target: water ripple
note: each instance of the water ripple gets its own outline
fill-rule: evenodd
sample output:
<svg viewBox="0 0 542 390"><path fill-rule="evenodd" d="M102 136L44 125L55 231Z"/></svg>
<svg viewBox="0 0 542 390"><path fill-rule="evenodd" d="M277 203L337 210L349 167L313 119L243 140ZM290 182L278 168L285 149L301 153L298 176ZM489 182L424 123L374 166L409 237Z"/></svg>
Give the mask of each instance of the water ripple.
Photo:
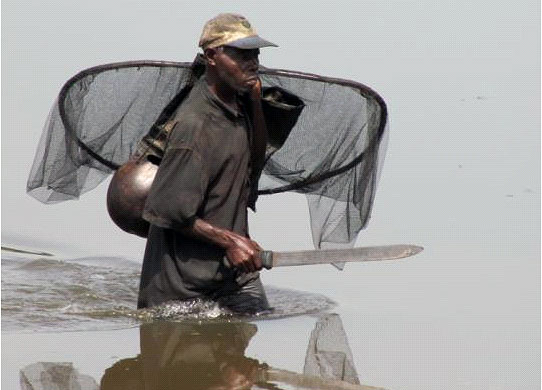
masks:
<svg viewBox="0 0 542 390"><path fill-rule="evenodd" d="M233 318L233 314L212 301L197 299L180 302L170 302L150 309L136 310L140 268L140 264L121 258L92 257L66 260L50 258L14 258L6 255L2 260L2 326L4 331L54 331L112 329L134 326L142 322L159 319L175 321L225 319ZM266 287L269 301L274 311L257 314L257 318L268 319L326 311L336 304L324 296L270 287Z"/></svg>

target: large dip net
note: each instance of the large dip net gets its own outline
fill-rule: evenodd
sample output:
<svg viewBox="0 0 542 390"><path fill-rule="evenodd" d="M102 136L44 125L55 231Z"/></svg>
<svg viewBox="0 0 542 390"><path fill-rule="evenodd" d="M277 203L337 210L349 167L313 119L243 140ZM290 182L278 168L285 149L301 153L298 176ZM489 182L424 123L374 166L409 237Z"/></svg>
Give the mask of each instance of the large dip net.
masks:
<svg viewBox="0 0 542 390"><path fill-rule="evenodd" d="M264 89L277 90L297 98L302 103L292 107L287 104L275 103L276 110L267 111L266 119L280 125L268 124L271 139L266 162L258 188L259 195L265 195L293 191L307 195L313 240L317 248L352 246L359 231L367 225L385 152L387 129L387 112L385 103L379 95L364 85L351 81L277 69L261 68L260 75ZM130 158L144 137L153 138L157 124L164 122L170 109L178 104L199 73L195 64L157 61L139 61L104 65L84 70L69 80L62 89L47 119L27 184L27 190L30 195L44 203L54 203L77 198L82 194L94 188Z"/></svg>

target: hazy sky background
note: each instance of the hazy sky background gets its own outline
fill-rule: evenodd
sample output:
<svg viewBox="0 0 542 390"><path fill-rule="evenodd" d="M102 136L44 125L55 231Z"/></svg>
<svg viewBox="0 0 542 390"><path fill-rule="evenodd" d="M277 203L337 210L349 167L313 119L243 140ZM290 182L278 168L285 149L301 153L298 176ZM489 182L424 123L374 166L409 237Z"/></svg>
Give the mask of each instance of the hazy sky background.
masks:
<svg viewBox="0 0 542 390"><path fill-rule="evenodd" d="M145 241L120 231L107 217L105 202L106 183L78 200L56 205L44 205L25 194L26 182L45 119L64 82L83 69L103 63L143 59L191 61L197 51L197 42L204 22L220 12L239 12L248 17L261 36L281 46L262 50L261 61L265 66L303 71L355 80L370 86L386 100L391 117L388 150L370 224L359 236L358 245L408 243L425 246L424 253L408 261L382 264L350 264L343 273L326 266L279 269L262 273L265 283L323 293L340 302L342 308L355 308L355 316L342 318L349 330L361 318L378 323L378 315L387 316L398 328L391 333L405 350L396 356L390 340L388 359L405 359L410 347L418 365L431 364L438 358L440 371L456 363L487 376L480 377L480 389L491 383L524 384L539 384L540 256L540 1L286 1L91 1L2 1L2 243L13 244L35 242L35 247L72 256L113 255L141 261ZM288 194L260 198L256 215L251 216L251 234L264 248L275 250L312 248L307 209L304 197ZM465 338L450 340L450 352L477 345L481 334L492 349L491 359L468 353L462 354L463 362L453 362L455 354L442 354L428 346L422 353L414 352L432 335L463 334ZM405 319L440 318L438 326L407 332ZM372 342L361 334L351 332L354 349ZM379 364L366 359L364 368L378 377ZM384 385L386 373L370 382ZM447 333L444 329L452 324L459 326Z"/></svg>
<svg viewBox="0 0 542 390"><path fill-rule="evenodd" d="M120 231L107 217L105 202L106 182L77 201L45 206L24 193L26 181L47 114L63 83L79 71L98 64L139 59L190 61L194 56L203 23L220 12L238 12L246 15L262 36L281 46L262 50L261 62L266 66L304 71L356 80L371 87L382 95L389 107L391 128L387 154L369 228L362 232L357 245L411 243L427 247L423 258L431 264L411 263L409 270L431 276L431 266L442 267L434 258L462 272L475 258L482 268L501 258L503 267L514 267L520 260L525 263L515 282L523 284L524 271L539 266L540 212L540 11L538 1L513 4L506 2L461 1L323 2L254 2L104 1L82 2L54 1L43 3L27 1L3 1L2 23L2 242L35 241L38 248L84 256L102 254L127 257L141 262L144 240ZM251 216L251 232L263 247L276 250L312 248L305 198L294 194L261 197L258 214ZM266 276L280 283L295 283L301 271L278 270ZM333 269L322 271L324 278L336 275Z"/></svg>

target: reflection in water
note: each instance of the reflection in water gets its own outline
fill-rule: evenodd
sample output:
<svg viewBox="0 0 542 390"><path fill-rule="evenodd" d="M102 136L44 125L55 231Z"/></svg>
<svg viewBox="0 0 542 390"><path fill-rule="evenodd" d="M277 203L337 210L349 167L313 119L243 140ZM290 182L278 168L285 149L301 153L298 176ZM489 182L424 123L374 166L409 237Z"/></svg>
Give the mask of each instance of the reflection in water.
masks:
<svg viewBox="0 0 542 390"><path fill-rule="evenodd" d="M72 363L53 363L45 362L32 364L21 370L20 375L21 390L98 390L98 386L92 377L86 375L82 375L73 367Z"/></svg>
<svg viewBox="0 0 542 390"><path fill-rule="evenodd" d="M255 359L245 356L245 351L251 339L257 332L257 326L247 322L186 322L156 321L140 325L140 354L136 357L120 360L106 370L101 380L100 390L176 390L180 389L187 390L269 389L374 390L378 388L359 384L351 353L340 318L337 314L326 314L318 320L309 340L304 370L304 374L273 368ZM40 390L48 387L27 387L23 390ZM21 379L24 372L33 365L21 370ZM59 389L72 389L72 387L59 387ZM76 388L85 390L85 386Z"/></svg>
<svg viewBox="0 0 542 390"><path fill-rule="evenodd" d="M247 389L258 380L259 373L266 367L256 360L243 356L250 340L256 333L258 327L249 323L220 323L192 324L160 321L141 325L140 331L141 354L135 358L121 360L106 370L101 382L101 390L142 389L228 389L232 388Z"/></svg>
<svg viewBox="0 0 542 390"><path fill-rule="evenodd" d="M329 314L321 317L316 324L310 338L305 359L304 374L323 377L324 378L339 379L356 384L360 384L354 363L352 353L348 344L347 338L339 314Z"/></svg>

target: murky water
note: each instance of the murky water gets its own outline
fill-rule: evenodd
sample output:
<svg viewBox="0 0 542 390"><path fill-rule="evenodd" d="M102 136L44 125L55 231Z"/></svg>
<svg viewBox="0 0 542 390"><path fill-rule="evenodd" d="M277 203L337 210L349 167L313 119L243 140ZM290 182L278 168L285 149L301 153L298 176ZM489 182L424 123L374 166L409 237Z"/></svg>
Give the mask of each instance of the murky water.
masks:
<svg viewBox="0 0 542 390"><path fill-rule="evenodd" d="M79 389L85 390L168 389L374 389L360 384L346 334L339 316L328 311L337 305L325 296L278 288L266 287L273 311L250 317L238 317L213 302L200 299L183 302L172 302L151 309L135 310L140 264L121 258L92 257L71 259L59 259L48 253L5 248L2 253L2 329L10 340L12 350L26 350L23 363L18 363L18 379L22 390ZM305 357L297 361L304 364L302 373L271 365L246 353L252 340L261 328L265 333L275 332L266 320L287 321L287 317L304 319L300 322L293 321L281 328L281 344L289 344L286 354L307 344ZM111 344L115 355L104 361L90 363L86 354L83 365L74 363L74 350L106 351ZM130 353L119 339L111 343L106 340L127 332L129 336L127 344L137 351ZM305 331L305 336L288 341L300 324ZM14 386L14 373L10 371L4 383ZM103 367L98 375L89 375L87 370ZM8 366L12 367L14 355L8 355ZM276 346L267 336L268 347Z"/></svg>
<svg viewBox="0 0 542 390"><path fill-rule="evenodd" d="M23 334L19 343L34 343L29 355L18 362L18 379L23 390L80 389L85 390L158 389L162 390L185 389L319 389L375 390L380 388L362 384L357 373L341 318L336 314L329 313L312 318L305 317L302 321L283 320L256 322L219 320L215 321L152 321L131 329L102 332L78 332L43 334L32 333ZM300 338L304 355L294 356L297 361L286 368L269 354L256 352L263 340L270 350L284 354L291 353L300 346ZM289 331L278 341L275 327L266 325L275 323L283 329L286 325ZM13 373L3 384L13 384ZM57 361L58 356L67 357L69 361ZM300 323L305 332L304 337L298 330ZM95 348L87 349L90 342ZM298 340L292 343L291 336ZM14 365L10 358L9 365Z"/></svg>

